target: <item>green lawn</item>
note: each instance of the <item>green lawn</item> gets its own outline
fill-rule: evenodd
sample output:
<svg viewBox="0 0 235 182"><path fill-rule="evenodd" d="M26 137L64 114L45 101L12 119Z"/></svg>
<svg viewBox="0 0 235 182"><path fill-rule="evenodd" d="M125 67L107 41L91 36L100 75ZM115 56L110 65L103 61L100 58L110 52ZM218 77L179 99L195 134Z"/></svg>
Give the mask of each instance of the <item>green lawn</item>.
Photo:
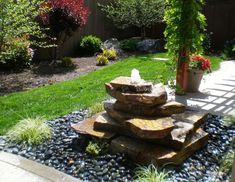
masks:
<svg viewBox="0 0 235 182"><path fill-rule="evenodd" d="M72 111L82 108L87 108L95 103L100 102L107 97L104 87L104 83L111 81L114 78L118 76L129 76L133 68L139 69L142 77L147 80L156 81L158 78L157 74L168 78L176 73L169 71L165 63L160 61L154 61L149 58L154 57L167 57L165 53L161 53L159 54L143 56L131 57L99 70L87 74L75 79L58 83L53 85L33 89L26 92L16 93L0 97L0 135L6 133L8 129L18 122L21 119L28 117L32 117L41 116L47 119L52 119L67 114ZM213 70L218 69L219 65L220 59L215 57L211 57L212 65Z"/></svg>

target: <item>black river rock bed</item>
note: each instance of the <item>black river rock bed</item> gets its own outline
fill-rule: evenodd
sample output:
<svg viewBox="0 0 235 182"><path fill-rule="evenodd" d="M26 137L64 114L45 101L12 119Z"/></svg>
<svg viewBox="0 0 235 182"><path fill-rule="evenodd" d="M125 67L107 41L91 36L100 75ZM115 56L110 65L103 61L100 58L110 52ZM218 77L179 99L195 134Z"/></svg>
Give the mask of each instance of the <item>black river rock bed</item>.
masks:
<svg viewBox="0 0 235 182"><path fill-rule="evenodd" d="M53 129L53 135L52 139L47 141L40 145L34 146L17 145L9 142L5 136L0 136L0 150L19 155L46 165L85 181L99 182L102 181L106 182L115 181L125 182L133 181L135 163L129 160L127 156L123 154L105 154L97 157L93 157L86 153L85 150L89 137L76 134L71 128L71 124L79 122L83 120L87 114L87 110L80 110L67 115L47 122ZM174 182L195 182L228 181L231 176L231 170L228 175L218 172L219 166L219 162L224 155L230 151L234 150L233 139L235 136L235 126L226 126L223 122L223 118L215 115L209 115L207 120L203 126L204 130L210 134L210 139L207 145L201 150L196 152L181 165L179 166L166 166L165 168L169 173L169 181Z"/></svg>

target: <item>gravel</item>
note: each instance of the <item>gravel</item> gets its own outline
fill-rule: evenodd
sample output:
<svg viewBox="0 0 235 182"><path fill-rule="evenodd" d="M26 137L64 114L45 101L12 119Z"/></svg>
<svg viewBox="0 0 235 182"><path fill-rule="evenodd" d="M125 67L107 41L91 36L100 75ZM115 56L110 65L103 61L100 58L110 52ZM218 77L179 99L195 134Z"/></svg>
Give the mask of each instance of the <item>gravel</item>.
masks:
<svg viewBox="0 0 235 182"><path fill-rule="evenodd" d="M85 181L129 181L133 181L135 164L131 161L123 154L107 154L96 157L91 156L85 152L85 148L90 138L86 136L78 135L72 130L70 125L82 121L87 114L87 110L80 110L63 117L47 122L53 129L53 135L52 139L45 142L41 145L37 146L26 146L23 144L17 145L9 142L5 136L0 136L0 150L20 155L27 158L54 168ZM189 158L181 165L176 167L170 166L166 166L170 176L169 181L174 182L193 181L197 182L222 181L228 181L231 176L231 170L228 174L218 173L219 166L219 162L226 153L233 150L233 139L235 136L235 126L228 127L223 122L223 118L214 115L210 115L203 127L210 135L210 139L207 146L202 149Z"/></svg>

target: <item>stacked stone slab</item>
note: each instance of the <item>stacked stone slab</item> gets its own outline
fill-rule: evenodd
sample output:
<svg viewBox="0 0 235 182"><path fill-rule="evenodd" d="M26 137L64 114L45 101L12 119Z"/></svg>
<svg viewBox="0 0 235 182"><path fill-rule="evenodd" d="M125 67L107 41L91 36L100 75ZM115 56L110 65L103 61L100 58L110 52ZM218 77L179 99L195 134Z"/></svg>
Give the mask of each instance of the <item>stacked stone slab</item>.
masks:
<svg viewBox="0 0 235 182"><path fill-rule="evenodd" d="M104 103L105 112L97 114L94 118L90 118L72 127L79 133L91 135L96 137L109 139L111 143L111 150L114 152L120 152L127 153L131 158L137 162L144 164L152 163L160 165L169 163L179 164L197 150L204 146L207 142L208 138L208 134L201 129L200 125L206 120L207 114L199 112L185 111L186 107L182 104L174 101L167 101L167 93L164 87L143 81L141 84L132 84L130 77L118 77L109 83L105 84L107 93L115 99Z"/></svg>

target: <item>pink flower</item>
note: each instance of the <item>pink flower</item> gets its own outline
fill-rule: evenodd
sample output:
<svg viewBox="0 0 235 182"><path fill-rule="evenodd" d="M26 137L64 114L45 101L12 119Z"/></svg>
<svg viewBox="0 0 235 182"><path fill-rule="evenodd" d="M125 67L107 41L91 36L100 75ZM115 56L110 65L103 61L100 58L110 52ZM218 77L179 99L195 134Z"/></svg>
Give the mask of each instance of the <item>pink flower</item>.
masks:
<svg viewBox="0 0 235 182"><path fill-rule="evenodd" d="M211 64L210 60L205 58L202 56L192 56L191 58L191 62L196 61L199 63L197 64L196 64L198 69L200 69L204 71L206 70L210 70Z"/></svg>

